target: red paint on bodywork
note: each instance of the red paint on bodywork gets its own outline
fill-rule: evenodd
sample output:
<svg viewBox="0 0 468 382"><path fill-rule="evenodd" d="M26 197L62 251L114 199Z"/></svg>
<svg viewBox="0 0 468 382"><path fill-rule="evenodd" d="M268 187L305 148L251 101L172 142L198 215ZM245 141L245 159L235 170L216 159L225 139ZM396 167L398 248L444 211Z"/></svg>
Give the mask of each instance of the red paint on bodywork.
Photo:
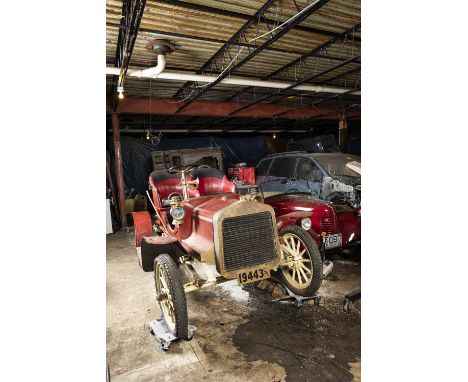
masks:
<svg viewBox="0 0 468 382"><path fill-rule="evenodd" d="M169 236L153 236L149 237L145 237L145 241L150 244L170 244L178 241L177 240L175 237Z"/></svg>
<svg viewBox="0 0 468 382"><path fill-rule="evenodd" d="M354 209L349 211L337 211L339 231L342 235L343 244L349 244L354 241L361 240L361 218L356 213Z"/></svg>
<svg viewBox="0 0 468 382"><path fill-rule="evenodd" d="M202 177L198 178L199 180L198 190L201 195L205 195L219 193L231 193L235 192L236 187L234 183L228 180L225 175L222 179L220 179L209 177Z"/></svg>
<svg viewBox="0 0 468 382"><path fill-rule="evenodd" d="M322 229L321 224L324 220L331 219L335 222L335 230L342 234L342 242L343 246L350 244L353 240L360 239L360 218L352 211L337 211L334 205L304 194L283 194L265 199L265 203L271 205L275 211L280 230L292 224L299 225L304 217L310 218L312 223L312 227L308 232L319 246L322 242L321 235Z"/></svg>
<svg viewBox="0 0 468 382"><path fill-rule="evenodd" d="M141 239L145 236L152 236L153 232L152 228L152 224L150 215L148 211L143 211L139 212L133 212L132 214L134 223L135 237L135 246L137 247L141 246Z"/></svg>
<svg viewBox="0 0 468 382"><path fill-rule="evenodd" d="M213 223L213 215L222 209L238 201L240 195L231 193L215 196L204 196L187 200L181 204L185 209L186 213L186 217L183 224L179 228L179 238L184 248L190 253L196 253L200 254L208 251L212 248L214 240Z"/></svg>

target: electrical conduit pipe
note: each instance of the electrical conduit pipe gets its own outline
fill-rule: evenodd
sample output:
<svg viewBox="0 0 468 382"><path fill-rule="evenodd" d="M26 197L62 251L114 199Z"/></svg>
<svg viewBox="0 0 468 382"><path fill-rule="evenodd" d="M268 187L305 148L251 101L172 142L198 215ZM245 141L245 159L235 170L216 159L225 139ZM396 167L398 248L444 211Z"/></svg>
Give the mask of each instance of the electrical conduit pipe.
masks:
<svg viewBox="0 0 468 382"><path fill-rule="evenodd" d="M192 74L168 72L161 73L163 72L165 65L165 55L158 55L158 63L156 67L140 70L127 70L127 76L143 78L156 78L160 79L181 81L204 82L209 83L216 80L218 76L209 76ZM231 77L223 79L220 83L241 86L253 86L258 87L283 89L289 87L291 83L272 81L267 81L244 78L236 78ZM340 94L348 92L349 88L343 88L326 86L312 85L299 85L293 89L295 90L306 91L318 93L322 92ZM120 72L120 68L106 67L106 74L113 75L118 75ZM356 91L349 94L360 95L361 91Z"/></svg>

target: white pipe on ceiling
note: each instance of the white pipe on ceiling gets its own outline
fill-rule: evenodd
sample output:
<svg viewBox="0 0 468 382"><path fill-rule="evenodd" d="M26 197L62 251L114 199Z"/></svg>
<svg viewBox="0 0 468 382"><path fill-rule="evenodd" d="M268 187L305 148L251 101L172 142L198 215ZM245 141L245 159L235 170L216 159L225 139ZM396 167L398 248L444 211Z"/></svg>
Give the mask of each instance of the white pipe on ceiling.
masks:
<svg viewBox="0 0 468 382"><path fill-rule="evenodd" d="M158 55L158 64L155 68L151 68L142 70L127 70L127 76L134 77L140 77L180 81L204 82L209 83L216 80L218 76L211 76L191 74L168 72L160 73L164 69L165 59L164 55ZM243 86L250 86L283 89L292 85L292 83L288 83L275 81L269 81L241 78L230 77L224 79L219 83L223 84ZM306 91L318 93L322 92L327 93L341 94L349 91L349 89L329 86L309 85L299 85L293 89L295 90ZM106 74L113 75L119 75L120 68L106 67ZM160 62L163 62L163 68L159 72L155 69L160 66ZM348 94L356 95L360 95L361 91L356 91Z"/></svg>
<svg viewBox="0 0 468 382"><path fill-rule="evenodd" d="M165 68L166 62L165 55L161 54L157 56L157 65L154 67L149 68L140 70L128 70L127 72L127 76L137 77L142 78L156 78ZM118 69L116 68L111 68L114 69ZM119 71L120 73L120 68Z"/></svg>

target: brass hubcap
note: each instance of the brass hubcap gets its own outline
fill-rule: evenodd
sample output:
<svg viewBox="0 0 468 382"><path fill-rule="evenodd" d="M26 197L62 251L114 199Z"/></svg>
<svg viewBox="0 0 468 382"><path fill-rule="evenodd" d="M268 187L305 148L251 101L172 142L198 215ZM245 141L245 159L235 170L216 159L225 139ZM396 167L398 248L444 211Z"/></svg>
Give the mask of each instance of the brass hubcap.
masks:
<svg viewBox="0 0 468 382"><path fill-rule="evenodd" d="M156 270L156 284L157 300L159 303L162 313L165 318L167 324L172 331L174 331L176 327L176 321L174 307L172 298L169 287L168 288L169 282L167 276L163 268L157 263Z"/></svg>
<svg viewBox="0 0 468 382"><path fill-rule="evenodd" d="M288 233L282 236L284 242L281 246L282 261L281 266L281 272L290 285L298 289L302 289L307 287L311 284L313 276L312 263L311 257L305 245L299 237L293 234Z"/></svg>

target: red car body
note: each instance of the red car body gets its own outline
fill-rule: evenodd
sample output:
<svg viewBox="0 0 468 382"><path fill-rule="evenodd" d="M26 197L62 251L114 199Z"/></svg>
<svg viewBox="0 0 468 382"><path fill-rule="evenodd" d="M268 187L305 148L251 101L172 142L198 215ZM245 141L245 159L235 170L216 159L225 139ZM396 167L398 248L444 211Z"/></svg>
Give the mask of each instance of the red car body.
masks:
<svg viewBox="0 0 468 382"><path fill-rule="evenodd" d="M229 206L238 203L241 197L235 190L235 184L229 181L221 171L211 168L199 168L193 172L188 179L198 179L198 188L190 190L188 199L182 201L181 205L185 211L185 218L183 223L172 229L172 218L169 213L170 207L167 203L168 199L173 192L182 193L180 176L168 174L165 170L154 171L149 178L152 191L152 199L157 211L155 224L167 235L154 235L153 230L153 225L150 213L146 211L133 213L135 232L135 247L141 247L141 264L144 271L152 271L154 259L159 252L172 253L176 256L180 256L186 253L202 261L213 252L213 246L215 236L214 229L214 222L215 214ZM278 219L277 224L282 225L282 219Z"/></svg>
<svg viewBox="0 0 468 382"><path fill-rule="evenodd" d="M360 244L361 236L360 208L355 210L345 205L338 205L320 200L312 196L304 194L282 194L266 198L264 202L272 206L278 221L282 222L280 229L292 224L301 226L301 220L306 217L310 219L312 224L311 228L307 231L320 248L322 245L322 237L324 234L329 235L339 233L342 235L342 247L346 249ZM301 212L301 218L296 217Z"/></svg>

